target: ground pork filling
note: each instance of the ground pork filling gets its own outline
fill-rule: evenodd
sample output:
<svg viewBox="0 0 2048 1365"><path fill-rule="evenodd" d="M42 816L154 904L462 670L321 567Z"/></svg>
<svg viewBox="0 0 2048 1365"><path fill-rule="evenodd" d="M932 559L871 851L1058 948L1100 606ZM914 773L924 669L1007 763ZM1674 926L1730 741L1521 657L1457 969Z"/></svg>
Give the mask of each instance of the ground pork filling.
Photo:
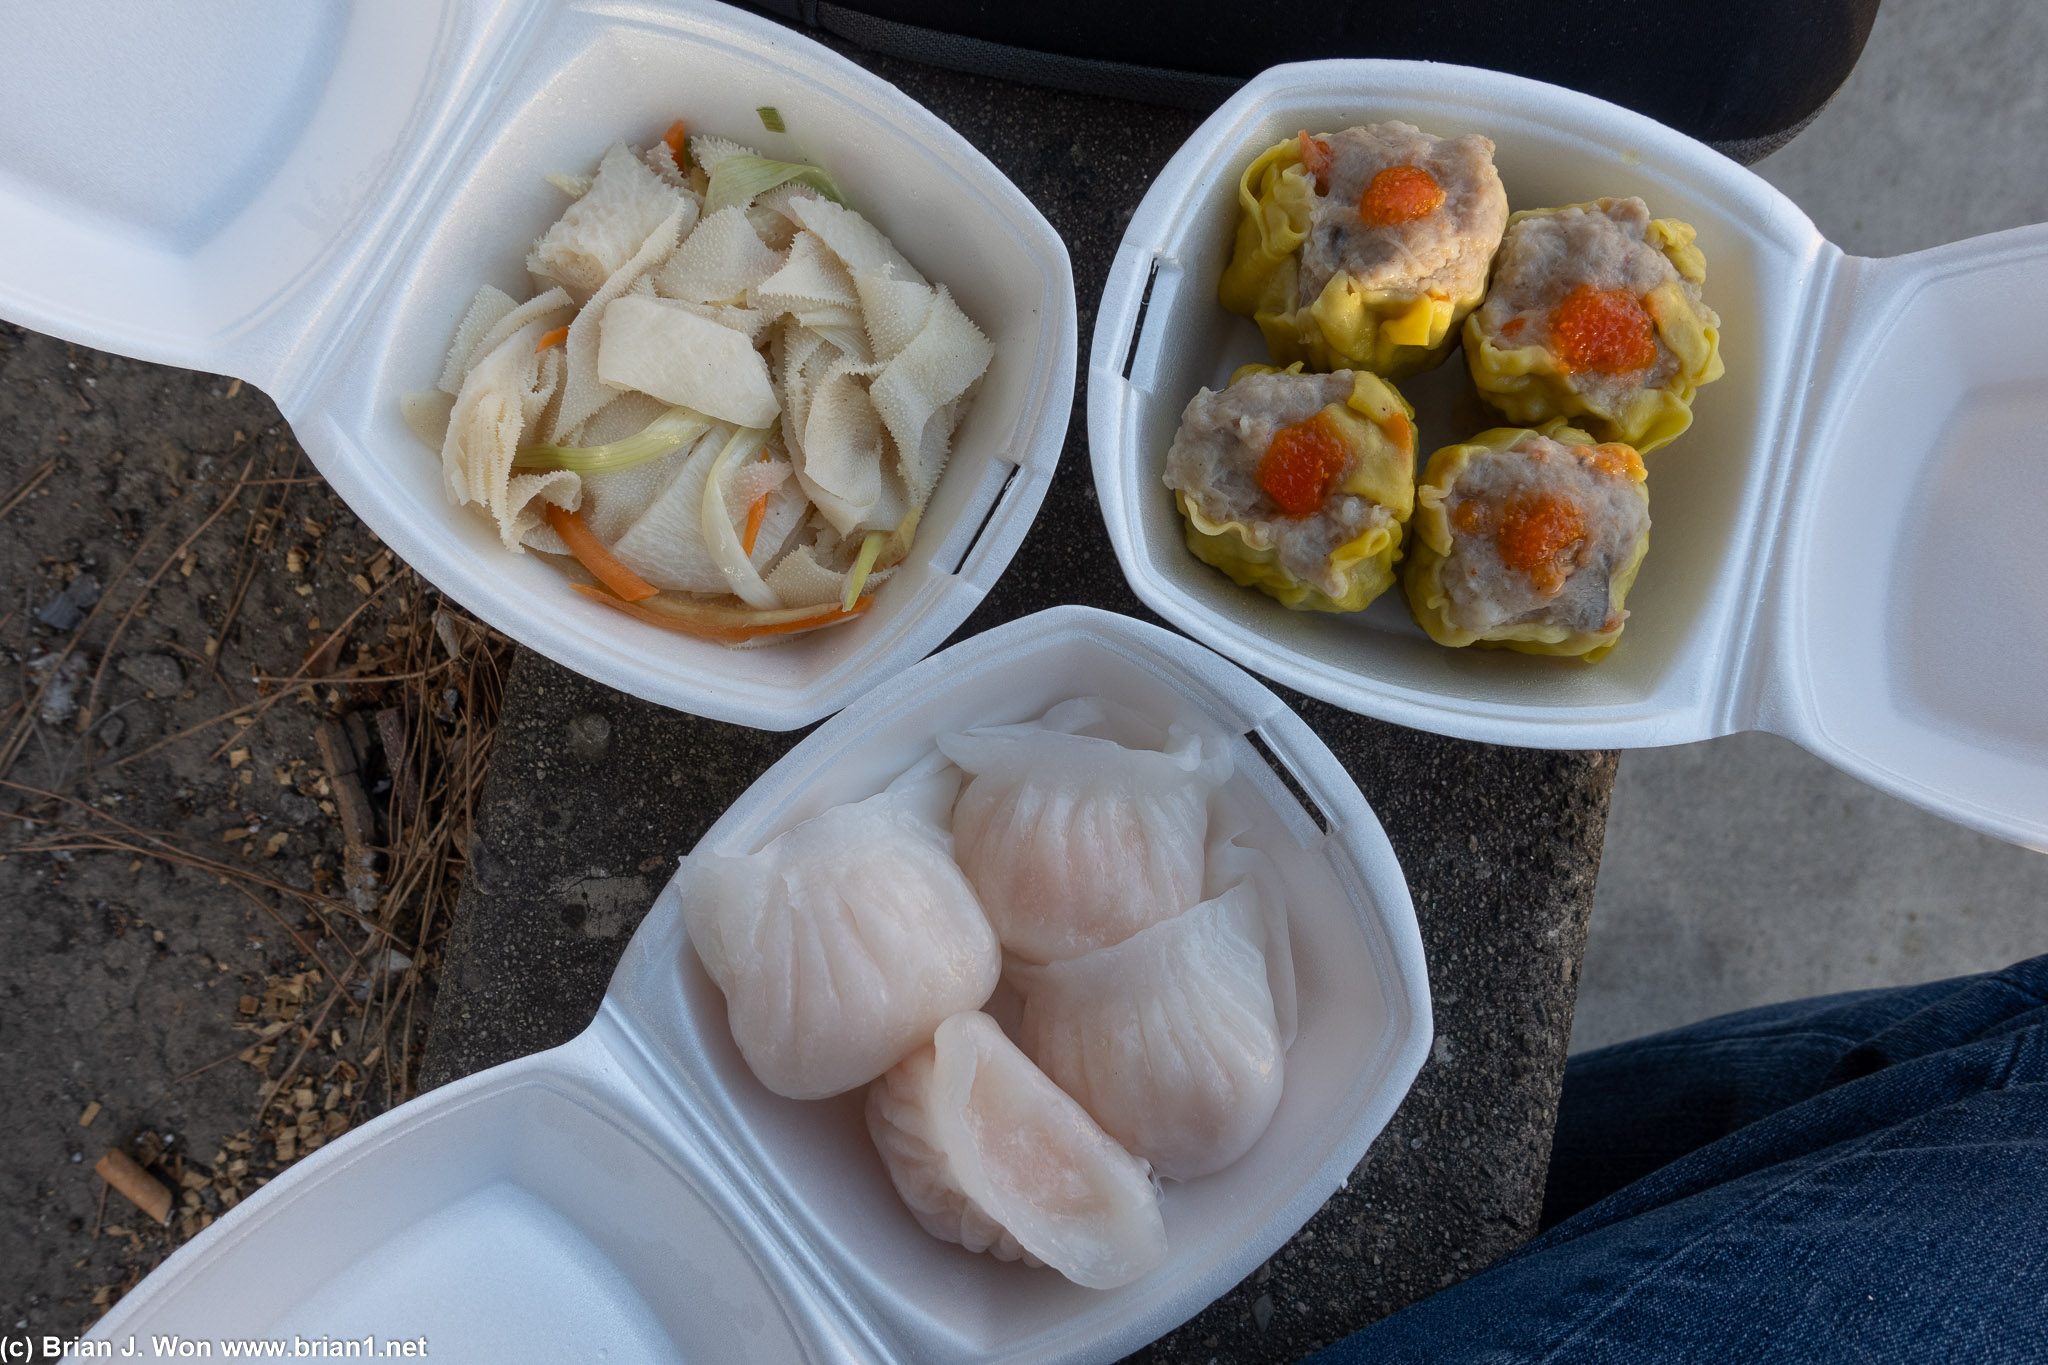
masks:
<svg viewBox="0 0 2048 1365"><path fill-rule="evenodd" d="M1452 625L1482 634L1508 626L1530 624L1555 626L1577 632L1596 633L1617 628L1627 612L1610 610L1609 587L1613 572L1626 563L1650 524L1646 504L1627 474L1603 469L1593 447L1568 446L1532 432L1505 452L1478 453L1465 466L1444 499L1454 547L1440 569Z"/></svg>
<svg viewBox="0 0 2048 1365"><path fill-rule="evenodd" d="M1505 350L1538 344L1560 351L1552 332L1552 317L1576 290L1623 291L1638 301L1668 280L1677 280L1689 301L1705 311L1698 286L1683 279L1663 252L1643 239L1652 215L1639 198L1626 198L1524 219L1514 224L1503 239L1489 295L1476 314L1480 329L1495 346ZM1592 369L1573 369L1563 380L1601 414L1614 417L1640 391L1669 384L1679 369L1679 358L1651 331L1654 359L1646 367L1610 373Z"/></svg>
<svg viewBox="0 0 2048 1365"><path fill-rule="evenodd" d="M1300 253L1299 297L1304 306L1317 299L1334 273L1348 271L1362 289L1390 291L1406 299L1431 294L1470 299L1483 289L1489 264L1507 221L1507 198L1492 160L1494 143L1478 134L1443 140L1396 121L1319 135L1316 140L1329 148L1327 187L1315 200L1312 224ZM1368 224L1361 213L1361 198L1381 172L1406 165L1426 170L1443 192L1440 206L1409 221L1383 225Z"/></svg>
<svg viewBox="0 0 2048 1365"><path fill-rule="evenodd" d="M1310 418L1327 406L1345 402L1353 392L1354 376L1346 370L1324 375L1270 374L1247 376L1220 392L1202 389L1187 406L1166 462L1164 481L1213 523L1238 522L1246 527L1254 549L1275 549L1279 563L1290 573L1335 598L1345 590L1328 563L1333 550L1374 528L1393 524L1392 512L1368 498L1335 493L1313 515L1285 516L1257 482L1257 471L1279 430Z"/></svg>

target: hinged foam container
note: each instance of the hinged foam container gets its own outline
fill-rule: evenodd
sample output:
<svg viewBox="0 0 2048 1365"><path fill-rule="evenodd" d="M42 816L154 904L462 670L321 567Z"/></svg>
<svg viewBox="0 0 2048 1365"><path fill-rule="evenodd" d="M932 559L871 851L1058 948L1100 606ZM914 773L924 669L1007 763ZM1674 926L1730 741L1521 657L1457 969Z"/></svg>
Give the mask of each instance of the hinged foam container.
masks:
<svg viewBox="0 0 2048 1365"><path fill-rule="evenodd" d="M819 719L934 648L964 620L1017 550L1048 486L1069 419L1077 351L1070 265L1061 240L1028 200L968 142L892 86L783 26L706 0L604 3L600 0L359 0L352 4L233 3L196 9L137 0L17 7L7 21L8 116L0 122L0 316L67 339L153 361L237 375L270 394L323 474L374 531L438 587L517 640L592 678L662 704L732 722L785 730ZM819 162L927 276L948 286L997 349L909 559L859 621L766 648L736 651L648 626L579 597L543 559L504 551L486 517L446 501L438 463L399 419L400 395L433 387L460 316L480 283L526 298L525 251L567 204L545 173L587 173L614 139L645 145L678 117L776 156ZM789 132L766 133L755 109L777 107Z"/></svg>
<svg viewBox="0 0 2048 1365"><path fill-rule="evenodd" d="M778 761L705 835L700 847L749 852L825 807L870 796L928 751L939 731L1029 719L1069 696L1097 695L1196 726L1227 742L1236 768L1226 790L1253 822L1243 839L1272 855L1286 883L1301 1020L1273 1124L1243 1159L1215 1176L1165 1187L1170 1260L1136 1283L1105 1293L933 1239L898 1200L865 1129L863 1091L810 1104L775 1097L749 1073L728 1031L724 1000L688 945L674 887L664 892L629 944L594 1024L573 1042L436 1089L304 1158L169 1259L93 1329L96 1339L428 1337L435 1361L1110 1361L1176 1326L1260 1265L1345 1181L1408 1089L1431 1043L1423 950L1405 881L1376 819L1335 757L1269 689L1199 646L1148 624L1082 607L1060 607L980 634L906 671L898 685L861 698Z"/></svg>
<svg viewBox="0 0 2048 1365"><path fill-rule="evenodd" d="M1113 546L1135 591L1153 610L1234 661L1306 693L1359 712L1455 736L1521 746L1575 748L1671 745L1750 728L1776 731L1871 784L1983 832L2048 849L2048 326L2048 225L2009 231L1890 260L1847 256L1771 185L1705 146L1643 117L1585 95L1498 73L1421 62L1325 61L1274 68L1252 81L1201 126L1161 173L1131 221L1104 290L1089 365L1089 433L1096 485ZM1489 136L1514 209L1631 195L1697 227L1728 373L1698 394L1692 430L1647 458L1653 531L1620 646L1598 664L1435 645L1411 622L1398 586L1355 617L1290 611L1192 558L1161 472L1183 408L1202 385L1220 389L1238 364L1268 358L1255 326L1220 306L1215 289L1232 247L1240 171L1264 148L1294 134L1399 118L1440 136ZM1417 402L1422 453L1508 421L1471 398L1461 355L1400 387Z"/></svg>

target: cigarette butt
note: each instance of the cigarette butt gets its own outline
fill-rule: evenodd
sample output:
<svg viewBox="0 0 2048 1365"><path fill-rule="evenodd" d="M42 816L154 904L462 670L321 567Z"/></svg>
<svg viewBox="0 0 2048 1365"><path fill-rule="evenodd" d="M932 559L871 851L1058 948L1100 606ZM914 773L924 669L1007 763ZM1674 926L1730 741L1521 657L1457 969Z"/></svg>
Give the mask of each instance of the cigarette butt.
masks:
<svg viewBox="0 0 2048 1365"><path fill-rule="evenodd" d="M79 1127L90 1127L102 1110L101 1103L92 1100L86 1107L77 1121Z"/></svg>
<svg viewBox="0 0 2048 1365"><path fill-rule="evenodd" d="M95 1165L95 1172L109 1185L160 1224L168 1224L173 1202L170 1190L141 1166L121 1148L112 1148Z"/></svg>

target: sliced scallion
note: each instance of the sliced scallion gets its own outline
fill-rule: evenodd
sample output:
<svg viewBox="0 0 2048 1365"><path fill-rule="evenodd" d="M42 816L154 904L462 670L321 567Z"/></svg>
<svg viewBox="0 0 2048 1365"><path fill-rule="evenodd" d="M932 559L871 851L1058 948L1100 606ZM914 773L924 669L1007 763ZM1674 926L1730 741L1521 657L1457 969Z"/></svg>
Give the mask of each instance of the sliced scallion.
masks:
<svg viewBox="0 0 2048 1365"><path fill-rule="evenodd" d="M692 442L713 426L712 420L687 408L673 407L635 435L602 445L582 447L539 445L518 451L513 466L522 469L565 470L583 474L611 472L631 467L659 457Z"/></svg>
<svg viewBox="0 0 2048 1365"><path fill-rule="evenodd" d="M854 564L848 574L846 587L842 601L842 610L850 612L858 599L864 586L885 543L891 539L891 533L877 530L867 533Z"/></svg>
<svg viewBox="0 0 2048 1365"><path fill-rule="evenodd" d="M836 203L846 206L844 194L823 168L807 164L777 161L746 155L732 155L719 160L710 170L709 184L701 215L706 218L723 209L737 205L744 206L760 195L790 181L801 182Z"/></svg>

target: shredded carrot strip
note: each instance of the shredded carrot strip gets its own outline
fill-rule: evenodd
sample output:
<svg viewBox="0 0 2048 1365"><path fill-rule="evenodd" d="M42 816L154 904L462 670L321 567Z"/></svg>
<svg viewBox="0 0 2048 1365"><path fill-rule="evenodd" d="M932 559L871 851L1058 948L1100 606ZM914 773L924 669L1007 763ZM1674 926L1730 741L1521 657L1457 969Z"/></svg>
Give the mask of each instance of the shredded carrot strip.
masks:
<svg viewBox="0 0 2048 1365"><path fill-rule="evenodd" d="M685 166L687 130L685 122L679 119L672 123L663 139L670 150L678 170Z"/></svg>
<svg viewBox="0 0 2048 1365"><path fill-rule="evenodd" d="M768 493L763 493L753 501L749 509L742 539L743 554L751 556L766 512L769 498Z"/></svg>
<svg viewBox="0 0 2048 1365"><path fill-rule="evenodd" d="M768 613L704 605L700 611L686 613L657 610L620 598L590 584L571 584L575 591L646 623L699 638L728 643L737 643L765 636L798 633L850 620L870 608L872 595L861 597L849 612L833 604L807 614L781 619L782 613Z"/></svg>
<svg viewBox="0 0 2048 1365"><path fill-rule="evenodd" d="M546 516L549 524L566 543L574 556L616 595L630 603L653 596L658 590L627 568L591 533L577 514L551 503L546 505Z"/></svg>
<svg viewBox="0 0 2048 1365"><path fill-rule="evenodd" d="M566 341L569 333L569 327L565 325L543 334L539 339L535 347L535 353L537 354Z"/></svg>

